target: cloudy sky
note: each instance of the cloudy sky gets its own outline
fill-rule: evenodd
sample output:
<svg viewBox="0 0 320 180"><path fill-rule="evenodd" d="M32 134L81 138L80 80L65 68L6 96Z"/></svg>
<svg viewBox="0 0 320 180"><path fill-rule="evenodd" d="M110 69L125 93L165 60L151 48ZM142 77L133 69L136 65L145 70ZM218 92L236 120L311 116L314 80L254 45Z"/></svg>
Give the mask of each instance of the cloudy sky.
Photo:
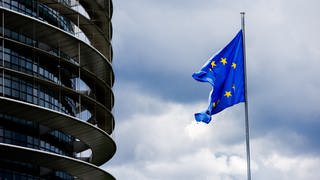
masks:
<svg viewBox="0 0 320 180"><path fill-rule="evenodd" d="M248 88L252 168L252 178L262 180L276 179L281 180L311 180L320 178L320 142L318 138L320 134L320 98L319 94L320 84L320 45L320 20L320 2L316 0L299 1L295 0L157 0L114 0L113 30L114 68L116 79L114 89L116 100L113 112L116 119L116 129L113 136L117 144L117 153L111 161L102 166L120 180L174 180L178 179L195 180L226 179L246 179L245 133L244 126L244 104L239 104L213 116L213 120L210 124L196 123L193 114L206 108L210 86L205 83L200 83L192 79L191 75L201 67L209 57L226 45L240 29L240 11L246 11L246 29Z"/></svg>

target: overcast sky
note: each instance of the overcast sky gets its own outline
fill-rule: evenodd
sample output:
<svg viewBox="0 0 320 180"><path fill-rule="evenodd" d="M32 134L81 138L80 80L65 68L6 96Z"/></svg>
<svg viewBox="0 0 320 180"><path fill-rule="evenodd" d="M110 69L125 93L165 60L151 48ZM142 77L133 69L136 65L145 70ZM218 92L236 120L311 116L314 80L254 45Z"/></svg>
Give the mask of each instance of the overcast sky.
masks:
<svg viewBox="0 0 320 180"><path fill-rule="evenodd" d="M114 67L116 82L114 87L115 101L114 113L116 121L116 128L113 136L117 145L117 151L112 160L102 167L121 180L175 180L179 179L194 180L213 180L246 179L246 169L244 114L244 104L238 104L214 116L211 124L196 123L193 114L206 108L210 88L209 84L197 82L191 78L192 73L200 69L207 59L227 44L241 28L240 11L246 11L246 31L249 115L251 138L252 178L262 180L276 179L281 180L314 180L320 178L320 98L319 94L320 84L320 34L320 1L315 0L298 1L294 0L161 0L114 0L113 29Z"/></svg>

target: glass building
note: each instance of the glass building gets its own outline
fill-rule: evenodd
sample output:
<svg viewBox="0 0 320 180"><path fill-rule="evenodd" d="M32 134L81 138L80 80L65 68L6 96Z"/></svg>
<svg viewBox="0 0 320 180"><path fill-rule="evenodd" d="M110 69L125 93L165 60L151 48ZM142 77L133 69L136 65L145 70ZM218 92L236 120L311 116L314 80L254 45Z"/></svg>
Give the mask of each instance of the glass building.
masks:
<svg viewBox="0 0 320 180"><path fill-rule="evenodd" d="M112 67L112 48L111 44L112 30L111 18L113 9L111 0L0 0L0 141L0 180L30 180L57 179L61 180L84 179L96 180L103 179L115 179L113 176L99 167L112 158L116 151L116 145L111 136L114 129L114 119L111 111L114 104L114 99L112 88L114 81L114 75Z"/></svg>

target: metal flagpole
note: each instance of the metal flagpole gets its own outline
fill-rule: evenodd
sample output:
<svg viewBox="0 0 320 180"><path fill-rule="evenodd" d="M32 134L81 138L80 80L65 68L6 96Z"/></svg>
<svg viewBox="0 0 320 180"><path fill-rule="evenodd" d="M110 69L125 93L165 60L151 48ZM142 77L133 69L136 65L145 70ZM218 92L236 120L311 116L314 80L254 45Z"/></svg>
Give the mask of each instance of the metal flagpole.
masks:
<svg viewBox="0 0 320 180"><path fill-rule="evenodd" d="M248 111L248 101L247 90L247 86L246 61L246 56L245 39L245 19L244 21L245 12L241 12L241 24L243 39L243 47L244 63L245 89L245 124L246 142L246 146L247 164L247 179L250 180L251 180L251 175L250 158L250 153L249 132L249 128Z"/></svg>

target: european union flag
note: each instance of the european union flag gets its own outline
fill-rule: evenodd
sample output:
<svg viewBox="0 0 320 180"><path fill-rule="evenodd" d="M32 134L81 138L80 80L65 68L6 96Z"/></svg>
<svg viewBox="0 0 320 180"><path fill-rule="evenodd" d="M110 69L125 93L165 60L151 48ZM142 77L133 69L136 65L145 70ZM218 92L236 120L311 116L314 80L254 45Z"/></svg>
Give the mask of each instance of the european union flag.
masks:
<svg viewBox="0 0 320 180"><path fill-rule="evenodd" d="M194 73L192 76L195 80L202 82L209 82L212 86L212 90L209 96L209 105L206 111L194 114L196 121L201 122L209 123L211 120L211 116L229 107L241 102L245 102L244 65L243 43L243 39L242 30L240 30L233 40L224 48L210 59L206 63L199 72Z"/></svg>

